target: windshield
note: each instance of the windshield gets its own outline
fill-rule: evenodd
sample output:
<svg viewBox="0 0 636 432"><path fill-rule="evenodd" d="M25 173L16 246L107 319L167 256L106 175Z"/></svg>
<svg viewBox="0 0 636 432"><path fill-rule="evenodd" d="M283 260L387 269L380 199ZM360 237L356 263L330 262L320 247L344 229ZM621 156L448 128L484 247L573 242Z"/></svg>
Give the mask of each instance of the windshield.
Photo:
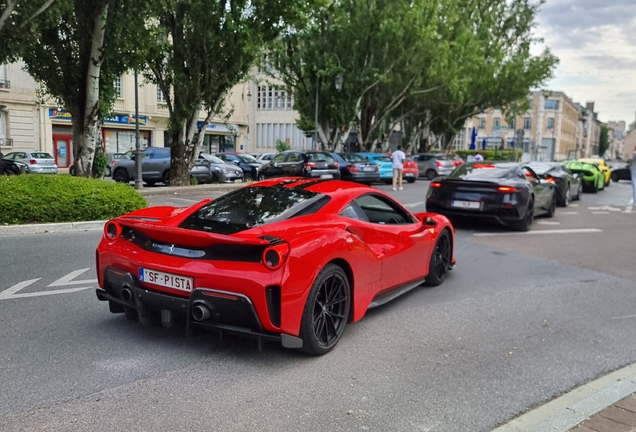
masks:
<svg viewBox="0 0 636 432"><path fill-rule="evenodd" d="M466 180L489 180L513 177L512 167L508 165L482 164L467 165L465 164L453 171L449 177L454 178L458 178Z"/></svg>
<svg viewBox="0 0 636 432"><path fill-rule="evenodd" d="M324 196L314 192L303 190L279 187L247 187L225 195L204 206L188 218L181 224L182 228L198 230L209 232L229 235L258 226L286 219L315 202Z"/></svg>
<svg viewBox="0 0 636 432"><path fill-rule="evenodd" d="M212 163L217 164L225 164L225 162L221 159L213 155L203 153L199 155L201 157Z"/></svg>
<svg viewBox="0 0 636 432"><path fill-rule="evenodd" d="M366 163L370 161L365 157L357 154L356 154L340 154L340 155L346 162L353 163Z"/></svg>
<svg viewBox="0 0 636 432"><path fill-rule="evenodd" d="M252 156L248 154L243 154L239 155L245 162L250 163L260 163L257 159Z"/></svg>

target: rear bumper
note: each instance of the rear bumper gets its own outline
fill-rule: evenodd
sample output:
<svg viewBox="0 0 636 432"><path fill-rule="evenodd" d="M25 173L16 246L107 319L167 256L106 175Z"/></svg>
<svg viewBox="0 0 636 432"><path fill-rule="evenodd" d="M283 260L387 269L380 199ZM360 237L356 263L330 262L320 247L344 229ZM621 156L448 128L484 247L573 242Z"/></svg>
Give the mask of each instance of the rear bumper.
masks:
<svg viewBox="0 0 636 432"><path fill-rule="evenodd" d="M442 205L430 198L426 201L426 211L431 212L438 213L448 217L469 217L479 219L492 219L504 224L520 220L525 217L525 213L521 213L515 206L510 207L505 205L489 204L484 206L479 210L453 208L446 204Z"/></svg>
<svg viewBox="0 0 636 432"><path fill-rule="evenodd" d="M175 318L185 322L188 333L192 328L215 329L245 337L263 340L281 342L285 347L294 348L302 347L302 340L294 336L266 331L263 327L251 299L243 294L218 290L210 288L195 288L190 294L189 298L180 297L152 290L142 286L138 278L131 273L114 267L105 267L103 275L103 287L96 290L97 298L102 301L109 301L121 307L121 312L126 308L132 308L141 316L149 311L161 315L162 323L167 326ZM195 308L204 308L210 314L202 319L201 313L195 320Z"/></svg>
<svg viewBox="0 0 636 432"><path fill-rule="evenodd" d="M358 182L372 182L380 180L380 176L378 172L360 172L356 173L349 173L346 177L342 177L345 179Z"/></svg>

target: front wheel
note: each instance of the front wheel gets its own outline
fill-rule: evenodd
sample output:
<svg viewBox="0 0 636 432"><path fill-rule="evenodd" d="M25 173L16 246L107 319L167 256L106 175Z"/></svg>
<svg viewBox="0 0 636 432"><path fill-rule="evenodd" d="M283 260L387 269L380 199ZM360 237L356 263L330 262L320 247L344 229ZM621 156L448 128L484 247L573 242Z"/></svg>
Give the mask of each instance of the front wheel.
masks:
<svg viewBox="0 0 636 432"><path fill-rule="evenodd" d="M303 351L313 355L324 355L333 349L341 337L348 320L351 301L351 290L347 276L340 266L333 264L328 264L319 274L313 284L305 305L301 323L300 336L303 341Z"/></svg>
<svg viewBox="0 0 636 432"><path fill-rule="evenodd" d="M244 176L244 181L247 182L252 182L254 178L251 173L245 173Z"/></svg>
<svg viewBox="0 0 636 432"><path fill-rule="evenodd" d="M124 183L128 183L129 182L129 178L127 173L125 169L123 168L119 168L121 169L116 169L113 174L113 180L116 182Z"/></svg>
<svg viewBox="0 0 636 432"><path fill-rule="evenodd" d="M265 180L267 177L266 178L265 174L261 173L259 173L258 178L259 181Z"/></svg>
<svg viewBox="0 0 636 432"><path fill-rule="evenodd" d="M170 186L170 171L168 170L166 171L165 171L162 177L162 181L166 186Z"/></svg>
<svg viewBox="0 0 636 432"><path fill-rule="evenodd" d="M105 172L105 177L110 177L112 174L111 167L107 166Z"/></svg>
<svg viewBox="0 0 636 432"><path fill-rule="evenodd" d="M449 233L445 230L439 236L429 262L429 272L424 283L428 286L438 286L443 282L449 269L450 269L452 256L452 245Z"/></svg>

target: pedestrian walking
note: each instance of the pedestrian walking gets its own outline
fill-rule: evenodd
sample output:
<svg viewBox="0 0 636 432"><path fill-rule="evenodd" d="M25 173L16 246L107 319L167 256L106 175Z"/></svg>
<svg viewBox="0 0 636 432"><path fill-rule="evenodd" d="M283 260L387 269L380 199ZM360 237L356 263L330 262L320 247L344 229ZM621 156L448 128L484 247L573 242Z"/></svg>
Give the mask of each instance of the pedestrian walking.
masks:
<svg viewBox="0 0 636 432"><path fill-rule="evenodd" d="M403 164L406 157L402 145L398 145L397 150L393 152L391 156L393 169L393 179L392 184L394 192L397 186L399 190L403 190L403 180L402 176L403 168Z"/></svg>
<svg viewBox="0 0 636 432"><path fill-rule="evenodd" d="M632 204L636 206L636 147L633 154L630 165L630 169L632 188Z"/></svg>

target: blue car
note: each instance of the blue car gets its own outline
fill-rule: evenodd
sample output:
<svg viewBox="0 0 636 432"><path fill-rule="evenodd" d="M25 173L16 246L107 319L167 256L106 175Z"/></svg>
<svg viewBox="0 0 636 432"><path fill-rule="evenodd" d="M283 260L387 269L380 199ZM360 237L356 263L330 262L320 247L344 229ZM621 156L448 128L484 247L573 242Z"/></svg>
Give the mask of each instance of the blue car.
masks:
<svg viewBox="0 0 636 432"><path fill-rule="evenodd" d="M383 181L388 184L392 182L393 175L393 171L392 160L388 155L380 153L364 152L358 153L358 154L366 157L371 162L378 165L380 176L380 181Z"/></svg>

